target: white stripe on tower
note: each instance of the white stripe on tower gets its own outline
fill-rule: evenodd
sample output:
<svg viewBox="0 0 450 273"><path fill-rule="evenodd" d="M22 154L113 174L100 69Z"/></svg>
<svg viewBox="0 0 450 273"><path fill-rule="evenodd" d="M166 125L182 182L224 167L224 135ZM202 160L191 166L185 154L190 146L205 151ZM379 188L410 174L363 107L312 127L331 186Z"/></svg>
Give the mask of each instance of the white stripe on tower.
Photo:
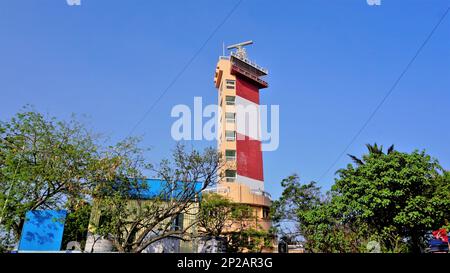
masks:
<svg viewBox="0 0 450 273"><path fill-rule="evenodd" d="M236 176L237 181L248 186L250 188L254 190L259 190L264 191L264 181L253 179L245 176L239 175Z"/></svg>
<svg viewBox="0 0 450 273"><path fill-rule="evenodd" d="M241 135L247 136L255 140L261 140L260 133L260 120L259 105L249 100L243 98L239 96L236 96L236 132Z"/></svg>

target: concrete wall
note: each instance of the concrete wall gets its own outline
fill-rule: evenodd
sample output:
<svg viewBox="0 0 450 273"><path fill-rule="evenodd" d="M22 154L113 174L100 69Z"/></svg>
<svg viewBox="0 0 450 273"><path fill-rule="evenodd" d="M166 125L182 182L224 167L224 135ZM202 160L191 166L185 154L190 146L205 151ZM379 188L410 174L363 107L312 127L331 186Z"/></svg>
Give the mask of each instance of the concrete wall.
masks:
<svg viewBox="0 0 450 273"><path fill-rule="evenodd" d="M98 235L92 234L93 233L88 233L84 251L89 253L94 252L111 252L113 249L113 245L111 241L104 238L102 238Z"/></svg>
<svg viewBox="0 0 450 273"><path fill-rule="evenodd" d="M165 238L148 246L142 253L180 253L180 240L172 238ZM85 252L101 253L104 252L113 252L113 245L111 241L104 238L100 238L100 236L92 234L88 234L85 248Z"/></svg>

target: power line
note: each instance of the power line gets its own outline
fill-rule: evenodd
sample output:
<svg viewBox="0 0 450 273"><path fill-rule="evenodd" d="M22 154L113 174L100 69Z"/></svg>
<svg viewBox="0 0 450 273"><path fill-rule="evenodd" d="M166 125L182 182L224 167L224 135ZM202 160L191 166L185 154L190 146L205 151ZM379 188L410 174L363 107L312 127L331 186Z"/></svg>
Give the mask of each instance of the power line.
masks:
<svg viewBox="0 0 450 273"><path fill-rule="evenodd" d="M379 103L375 108L368 118L363 124L362 126L353 137L342 152L338 156L332 164L320 177L318 181L319 183L323 179L328 172L337 164L340 159L347 151L360 135L370 122L385 102L395 89L401 80L410 68L416 59L433 35L442 22L450 11L450 7L448 7L444 14L433 28L426 38L422 43L412 58L403 70L392 86Z"/></svg>
<svg viewBox="0 0 450 273"><path fill-rule="evenodd" d="M132 128L126 137L129 137L135 131L151 112L164 96L170 89L178 80L187 69L198 56L208 43L214 36L218 31L227 21L235 11L242 2L244 0L239 0L227 14L224 18L216 27L212 32L207 38L201 46L176 75L166 88L162 92L154 102L150 106L144 114Z"/></svg>

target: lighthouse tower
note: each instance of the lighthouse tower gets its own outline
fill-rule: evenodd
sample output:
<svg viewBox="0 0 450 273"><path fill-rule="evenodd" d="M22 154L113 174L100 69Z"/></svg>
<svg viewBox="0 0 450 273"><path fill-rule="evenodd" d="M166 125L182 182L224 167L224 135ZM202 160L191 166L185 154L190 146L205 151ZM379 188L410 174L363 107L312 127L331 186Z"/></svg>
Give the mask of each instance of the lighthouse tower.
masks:
<svg viewBox="0 0 450 273"><path fill-rule="evenodd" d="M262 156L260 113L259 107L260 97L260 90L268 87L268 83L263 78L267 75L268 71L249 60L244 46L250 45L253 41L249 41L229 46L228 49L232 51L229 56L220 56L216 69L214 80L215 86L218 90L219 119L218 138L218 148L224 158L225 164L219 171L222 178L216 189L218 193L225 195L235 202L246 204L254 208L255 216L255 228L270 229L269 210L271 202L269 194L264 191L263 154Z"/></svg>

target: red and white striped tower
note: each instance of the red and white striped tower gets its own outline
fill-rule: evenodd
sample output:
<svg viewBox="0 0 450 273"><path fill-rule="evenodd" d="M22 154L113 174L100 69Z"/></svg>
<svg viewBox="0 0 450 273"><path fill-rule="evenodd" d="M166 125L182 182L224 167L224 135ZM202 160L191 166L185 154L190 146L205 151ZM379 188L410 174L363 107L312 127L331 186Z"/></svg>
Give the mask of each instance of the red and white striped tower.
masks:
<svg viewBox="0 0 450 273"><path fill-rule="evenodd" d="M264 230L270 227L268 220L268 209L270 205L270 197L264 190L264 179L261 137L260 110L260 90L269 86L262 78L268 74L267 70L259 66L248 59L244 46L253 43L249 41L227 47L230 49L237 49L228 56L221 56L217 65L214 82L219 92L218 102L220 111L219 112L218 149L224 156L226 163L220 172L223 179L219 184L218 190L237 202L243 203L253 206L257 214L263 222L268 222Z"/></svg>

